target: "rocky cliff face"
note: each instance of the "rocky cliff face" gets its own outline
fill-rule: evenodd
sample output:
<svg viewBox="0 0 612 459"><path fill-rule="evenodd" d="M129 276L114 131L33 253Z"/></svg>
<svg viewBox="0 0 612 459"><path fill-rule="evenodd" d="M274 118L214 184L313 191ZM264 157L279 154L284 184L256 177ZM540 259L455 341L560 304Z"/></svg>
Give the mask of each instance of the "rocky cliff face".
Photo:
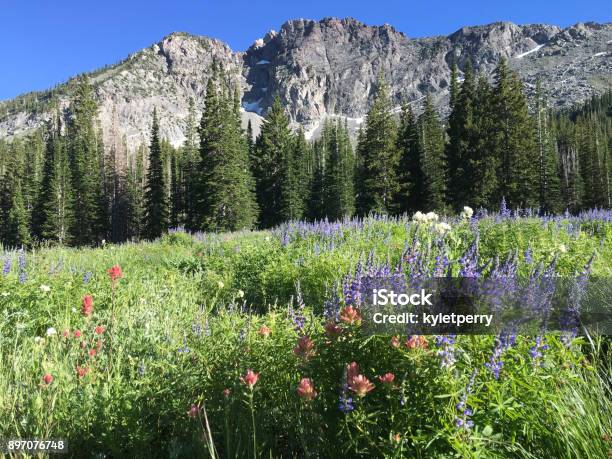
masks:
<svg viewBox="0 0 612 459"><path fill-rule="evenodd" d="M147 140L153 106L160 112L162 134L177 146L183 142L190 98L201 111L206 82L214 60L220 63L243 92L243 121L252 120L256 129L276 93L286 104L293 123L303 125L309 137L316 136L322 120L328 117L346 116L353 128L360 124L373 98L378 75L382 73L390 85L391 95L396 106L407 100L417 105L429 93L443 111L447 101L451 64L456 61L461 71L469 58L477 70L489 75L501 58L507 58L524 80L529 92L539 77L554 106L568 106L612 85L612 24L578 24L563 30L555 26L496 23L484 26L465 27L450 35L419 39L410 39L390 26L367 26L353 19L326 18L320 21L295 20L285 23L278 33L270 32L244 52L234 52L225 44L217 40L180 33L171 34L155 45L132 55L122 62L90 74L100 106L100 120L107 143L124 137L130 149ZM24 133L42 124L49 116L53 100L61 107L66 106L72 88L70 82L51 91L27 95L0 104L0 137L10 137Z"/></svg>

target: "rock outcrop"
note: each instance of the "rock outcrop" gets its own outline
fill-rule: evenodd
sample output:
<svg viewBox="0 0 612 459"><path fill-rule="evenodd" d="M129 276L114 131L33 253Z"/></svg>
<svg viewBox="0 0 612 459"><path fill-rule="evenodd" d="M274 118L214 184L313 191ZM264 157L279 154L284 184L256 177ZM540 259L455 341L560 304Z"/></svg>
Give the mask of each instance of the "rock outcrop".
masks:
<svg viewBox="0 0 612 459"><path fill-rule="evenodd" d="M123 137L131 149L147 140L154 106L159 111L161 133L175 145L183 143L190 99L194 100L197 111L201 111L207 79L214 61L222 66L235 84L243 91L243 121L251 120L256 131L266 110L277 93L286 105L292 121L303 126L310 138L318 134L322 120L328 117L347 117L350 125L355 128L362 122L374 96L378 76L382 74L389 84L391 96L396 106L407 100L419 107L419 102L429 93L442 112L446 111L451 64L455 61L461 71L470 59L476 71L489 75L501 58L506 58L524 80L528 92L533 91L538 78L554 107L568 106L612 86L612 24L578 24L565 29L549 25L518 25L506 22L463 28L448 36L412 39L388 25L368 26L354 19L327 18L320 21L294 20L286 22L278 32L271 31L244 52L233 52L226 44L214 39L175 32L154 45L130 56L123 61L90 74L100 109L99 115L106 142L114 142ZM0 137L5 138L22 134L42 125L56 108L66 108L74 81L70 81L49 91L28 94L0 104Z"/></svg>

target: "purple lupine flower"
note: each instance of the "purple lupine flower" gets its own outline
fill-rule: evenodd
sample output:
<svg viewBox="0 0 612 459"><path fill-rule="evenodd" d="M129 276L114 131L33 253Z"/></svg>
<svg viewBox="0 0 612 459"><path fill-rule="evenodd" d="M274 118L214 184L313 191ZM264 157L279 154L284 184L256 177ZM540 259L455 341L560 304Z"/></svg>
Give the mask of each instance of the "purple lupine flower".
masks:
<svg viewBox="0 0 612 459"><path fill-rule="evenodd" d="M197 337L201 337L202 335L202 328L201 324L197 323L196 324L192 324L192 331Z"/></svg>
<svg viewBox="0 0 612 459"><path fill-rule="evenodd" d="M435 337L436 346L440 348L437 352L437 354L440 358L440 368L449 368L453 366L456 361L454 343L455 345L455 335L440 335Z"/></svg>
<svg viewBox="0 0 612 459"><path fill-rule="evenodd" d="M26 279L27 279L26 264L26 259L25 252L22 247L18 252L18 256L19 276L19 283L25 283Z"/></svg>
<svg viewBox="0 0 612 459"><path fill-rule="evenodd" d="M477 373L477 369L474 369L464 392L460 400L456 405L456 409L457 413L455 420L455 424L457 428L470 429L473 425L473 421L470 419L473 414L473 410L468 406L468 399L469 395L473 392L473 388L475 380Z"/></svg>
<svg viewBox="0 0 612 459"><path fill-rule="evenodd" d="M530 347L529 353L531 357L535 364L543 355L542 352L548 349L549 347L545 342L545 338L542 336L537 336L535 340L534 346Z"/></svg>
<svg viewBox="0 0 612 459"><path fill-rule="evenodd" d="M489 362L485 363L485 367L489 369L493 374L495 379L499 379L500 373L504 365L504 361L502 359L503 354L510 348L514 346L516 342L516 335L512 333L502 332L495 339L495 345L491 356Z"/></svg>
<svg viewBox="0 0 612 459"><path fill-rule="evenodd" d="M324 303L324 317L328 320L332 321L337 322L339 318L340 308L341 310L340 299L338 293L338 288L335 283L331 290L331 295L327 294Z"/></svg>
<svg viewBox="0 0 612 459"><path fill-rule="evenodd" d="M91 278L93 274L91 271L88 271L84 273L83 278L83 282L84 284L88 284L91 279Z"/></svg>
<svg viewBox="0 0 612 459"><path fill-rule="evenodd" d="M533 252L531 246L529 246L525 251L524 255L524 259L526 264L531 264L533 261Z"/></svg>
<svg viewBox="0 0 612 459"><path fill-rule="evenodd" d="M12 264L12 260L11 260L10 256L6 256L3 263L3 270L2 272L4 276L6 276L10 273Z"/></svg>
<svg viewBox="0 0 612 459"><path fill-rule="evenodd" d="M342 413L347 414L354 410L353 399L350 397L348 381L347 369L344 369L342 377L342 388L340 392L338 408Z"/></svg>
<svg viewBox="0 0 612 459"><path fill-rule="evenodd" d="M184 354L188 354L190 352L190 348L187 346L187 342L186 337L184 337L183 342L183 346L178 348L178 353Z"/></svg>

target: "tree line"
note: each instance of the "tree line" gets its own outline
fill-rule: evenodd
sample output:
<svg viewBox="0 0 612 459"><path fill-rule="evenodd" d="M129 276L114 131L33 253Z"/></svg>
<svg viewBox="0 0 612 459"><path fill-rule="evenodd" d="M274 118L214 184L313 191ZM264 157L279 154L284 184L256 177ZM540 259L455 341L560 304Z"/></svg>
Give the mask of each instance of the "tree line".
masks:
<svg viewBox="0 0 612 459"><path fill-rule="evenodd" d="M292 131L286 110L278 96L266 113L259 135L255 139L250 122L246 131L241 128L240 93L221 68L215 65L207 83L203 113L196 113L195 102L191 99L183 146L174 148L160 136L158 115L154 110L149 143L129 153L124 139L113 138L109 145L104 145L92 88L86 76L79 79L67 109L54 115L44 129L10 142L0 142L0 241L6 246L21 246L43 241L72 245L97 244L104 240L117 241L157 238L173 226L193 231L227 231L272 227L288 220L339 218L374 213L397 214L426 210L453 212L466 206L496 209L503 198L509 207L536 208L543 214L611 206L609 153L612 145L612 90L569 110L551 111L538 83L532 101L527 100L522 82L503 59L490 79L474 72L468 61L460 79L457 67L452 68L448 119L442 119L428 96L419 107L407 102L397 114L384 79L380 76L372 105L353 145L346 119L328 119L323 124L321 137L309 143L302 129Z"/></svg>

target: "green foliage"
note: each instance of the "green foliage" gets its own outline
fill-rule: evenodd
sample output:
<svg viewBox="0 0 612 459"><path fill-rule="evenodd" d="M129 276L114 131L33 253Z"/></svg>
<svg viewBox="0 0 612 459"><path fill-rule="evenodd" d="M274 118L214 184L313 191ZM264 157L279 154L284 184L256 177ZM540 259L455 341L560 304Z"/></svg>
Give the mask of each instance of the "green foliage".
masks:
<svg viewBox="0 0 612 459"><path fill-rule="evenodd" d="M392 113L392 108L388 86L381 75L378 82L376 96L366 118L365 127L358 141L357 153L358 170L356 187L358 191L357 200L357 210L360 215L366 215L372 212L384 214L393 213L396 209L396 196L399 188L397 174L399 155L396 145L397 133L397 126Z"/></svg>
<svg viewBox="0 0 612 459"><path fill-rule="evenodd" d="M612 430L609 340L600 337L578 338L568 347L554 334L545 335L548 348L535 363L528 355L535 338L521 335L505 355L501 377L497 379L485 368L495 344L492 336L460 336L455 343L456 361L451 368L442 367L433 337L420 346L392 345L388 335L366 336L359 326L340 323L340 336L326 334L320 313L327 291L371 251L375 261L399 261L406 240L416 240L434 264L441 243L426 224L402 220L367 219L363 226L334 234L298 234L287 242L278 232L207 234L196 240L184 233L168 233L157 243L110 245L97 249L46 248L26 254L26 279L20 284L17 268L0 277L0 308L5 318L0 325L0 406L7 407L0 421L0 438L65 438L82 457L194 457L297 456L344 457L515 457L604 458L610 443L604 437ZM557 257L559 274L575 273L598 247L593 274L610 275L610 223L584 224L577 233L571 222L548 223L538 219L510 219L497 222L492 218L480 220L478 248L483 262L532 247L533 263L521 259L521 272ZM362 398L349 391L354 409L344 414L338 407L346 365L354 361L375 387ZM475 241L475 230L465 221L454 221L442 245L450 259L456 260ZM457 428L457 405L463 398L472 411L473 428ZM318 395L311 401L300 398L295 390L302 378L310 378ZM305 359L293 351L302 335L312 340L313 352ZM95 306L90 318L80 312L82 297L91 293ZM249 368L260 374L251 391L241 380ZM112 283L105 270L119 263L124 276ZM306 317L301 330L296 329L287 305ZM388 387L377 378L390 371L396 378ZM306 306L301 309L295 299L298 280ZM237 309L246 299L246 308L259 311L258 315ZM17 252L5 252L2 256L16 262ZM48 385L41 378L47 373L55 378ZM196 405L193 417L186 415Z"/></svg>
<svg viewBox="0 0 612 459"><path fill-rule="evenodd" d="M159 136L159 127L156 109L154 109L149 152L148 168L146 178L146 185L144 198L145 216L145 223L144 234L149 239L155 239L167 232L168 226L168 204L166 184L163 165L162 152Z"/></svg>

